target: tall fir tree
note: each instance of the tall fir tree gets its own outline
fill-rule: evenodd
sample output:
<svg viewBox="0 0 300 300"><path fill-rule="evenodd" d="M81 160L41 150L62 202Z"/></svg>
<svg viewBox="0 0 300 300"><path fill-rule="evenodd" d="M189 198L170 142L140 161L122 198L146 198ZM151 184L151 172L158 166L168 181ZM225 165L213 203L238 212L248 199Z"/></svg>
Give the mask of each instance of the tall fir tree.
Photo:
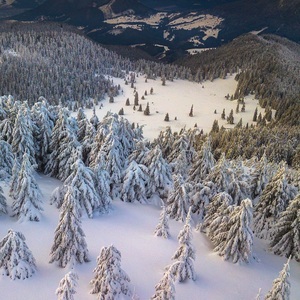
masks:
<svg viewBox="0 0 300 300"><path fill-rule="evenodd" d="M0 179L3 180L7 179L8 178L12 175L12 171L14 162L14 157L11 146L6 142L4 140L0 140Z"/></svg>
<svg viewBox="0 0 300 300"><path fill-rule="evenodd" d="M232 211L229 216L229 220L224 224L220 224L218 231L214 235L213 242L215 245L215 251L226 260L231 260L235 263L240 262L244 262L248 263L252 257L253 240L252 223L252 203L250 199L246 199L242 201L240 206L236 206Z"/></svg>
<svg viewBox="0 0 300 300"><path fill-rule="evenodd" d="M290 269L289 264L290 260L289 258L287 262L284 266L282 270L279 274L279 277L274 280L273 283L271 290L269 291L265 297L265 300L272 300L276 299L285 300L289 300L290 298L290 284L289 280L290 274Z"/></svg>
<svg viewBox="0 0 300 300"><path fill-rule="evenodd" d="M189 194L192 188L190 184L184 181L180 174L176 175L174 175L173 178L174 183L173 187L169 193L167 201L167 214L168 214L170 218L182 221L185 221L188 211L190 204L190 199Z"/></svg>
<svg viewBox="0 0 300 300"><path fill-rule="evenodd" d="M12 206L13 216L17 216L20 221L39 221L41 218L41 211L43 211L42 204L42 195L38 185L34 177L34 172L33 168L31 164L29 155L26 152L23 156L22 164L17 178L16 185L14 192L14 200Z"/></svg>
<svg viewBox="0 0 300 300"><path fill-rule="evenodd" d="M0 185L0 213L7 214L7 202L5 196L4 196L2 187Z"/></svg>
<svg viewBox="0 0 300 300"><path fill-rule="evenodd" d="M262 194L254 210L254 227L256 236L260 238L269 238L270 234L270 230L275 221L279 216L287 207L290 200L296 196L296 189L293 185L289 184L286 178L286 170L284 166L282 166L267 185Z"/></svg>
<svg viewBox="0 0 300 300"><path fill-rule="evenodd" d="M10 180L10 184L9 195L10 197L15 198L15 193L17 188L18 178L18 177L20 170L21 167L19 162L17 158L16 160L15 158L12 170L12 175Z"/></svg>
<svg viewBox="0 0 300 300"><path fill-rule="evenodd" d="M176 260L169 268L171 269L175 279L181 282L185 281L186 279L190 279L195 280L196 278L194 267L195 251L191 243L192 239L191 215L191 208L190 208L185 224L182 230L180 231L178 236L179 246L172 258L172 260Z"/></svg>
<svg viewBox="0 0 300 300"><path fill-rule="evenodd" d="M125 171L123 180L122 188L120 193L120 197L122 201L129 202L133 202L136 200L142 203L147 203L147 187L149 180L148 172L148 168L143 165L139 165L134 161L132 161Z"/></svg>
<svg viewBox="0 0 300 300"><path fill-rule="evenodd" d="M63 277L59 283L59 285L55 292L57 296L57 300L74 300L74 296L72 295L76 294L76 290L78 278L78 276L75 272L71 271L70 271Z"/></svg>
<svg viewBox="0 0 300 300"><path fill-rule="evenodd" d="M102 248L100 254L97 258L97 265L94 271L94 277L91 281L92 288L90 292L92 294L97 294L99 299L118 299L124 296L130 297L132 294L131 288L129 284L130 280L129 276L125 272L121 267L121 254L119 250L112 245L111 246Z"/></svg>
<svg viewBox="0 0 300 300"><path fill-rule="evenodd" d="M166 270L162 278L159 282L155 287L155 292L153 296L152 295L151 300L175 300L175 288L173 271L170 267L168 270Z"/></svg>
<svg viewBox="0 0 300 300"><path fill-rule="evenodd" d="M10 229L7 234L0 242L0 269L3 275L9 276L12 280L19 279L25 279L31 277L36 271L36 263L34 258L25 241L25 236L20 232L14 231Z"/></svg>
<svg viewBox="0 0 300 300"><path fill-rule="evenodd" d="M75 200L77 195L73 195L78 192L71 187L73 186L69 186L65 195L64 202L61 211L58 225L55 231L54 241L51 248L50 257L50 263L57 261L59 266L64 268L70 263L72 267L76 262L81 263L89 261L87 245L85 239L85 235L82 229L81 224L79 212L78 201Z"/></svg>
<svg viewBox="0 0 300 300"><path fill-rule="evenodd" d="M272 229L270 246L270 250L276 254L281 255L285 254L288 257L294 258L300 262L300 192L290 203L285 211L280 214L279 219L273 226Z"/></svg>
<svg viewBox="0 0 300 300"><path fill-rule="evenodd" d="M168 219L168 215L167 215L165 206L162 207L162 212L161 212L158 225L157 224L156 228L154 232L154 235L160 237L160 236L165 238L166 239L170 237Z"/></svg>

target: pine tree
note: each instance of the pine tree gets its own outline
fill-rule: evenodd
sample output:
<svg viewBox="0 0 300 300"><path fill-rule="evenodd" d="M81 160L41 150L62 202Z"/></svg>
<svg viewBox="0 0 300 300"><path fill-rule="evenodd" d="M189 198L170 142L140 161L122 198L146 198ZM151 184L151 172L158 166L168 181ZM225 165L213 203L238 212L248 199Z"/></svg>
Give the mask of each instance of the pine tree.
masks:
<svg viewBox="0 0 300 300"><path fill-rule="evenodd" d="M111 208L112 204L111 205L112 200L110 196L110 177L108 173L105 168L105 163L103 155L100 151L96 161L96 165L94 169L95 179L95 187L98 193L99 198L101 204L98 211L101 213L108 212L112 209Z"/></svg>
<svg viewBox="0 0 300 300"><path fill-rule="evenodd" d="M149 181L148 171L147 167L143 165L139 165L133 160L124 172L125 175L123 181L122 189L120 195L121 200L127 202L133 202L136 200L142 203L147 203L147 185Z"/></svg>
<svg viewBox="0 0 300 300"><path fill-rule="evenodd" d="M147 102L147 105L145 110L144 111L144 115L149 116L150 115L150 111L149 102Z"/></svg>
<svg viewBox="0 0 300 300"><path fill-rule="evenodd" d="M62 208L59 219L59 222L55 232L54 242L51 248L50 257L50 263L57 261L59 266L65 268L69 262L72 266L76 262L81 263L89 261L87 247L85 239L85 235L81 227L81 222L80 220L78 203L75 199L77 191L70 186L67 190Z"/></svg>
<svg viewBox="0 0 300 300"><path fill-rule="evenodd" d="M35 179L33 172L33 168L30 163L29 159L30 159L29 155L26 152L23 156L22 164L16 180L16 186L14 192L14 200L12 206L13 216L17 216L19 220L24 221L30 220L31 221L39 221L41 218L41 211L43 211L42 204L42 197L41 192Z"/></svg>
<svg viewBox="0 0 300 300"><path fill-rule="evenodd" d="M268 238L270 234L270 229L275 221L279 216L287 207L290 200L296 196L296 190L294 186L288 183L286 176L286 171L284 166L278 170L278 171L267 185L262 194L255 208L254 213L254 224L255 234L260 238Z"/></svg>
<svg viewBox="0 0 300 300"><path fill-rule="evenodd" d="M51 204L55 204L58 209L62 206L64 197L68 187L72 187L72 189L76 191L73 196L81 211L85 211L87 215L91 218L93 217L93 212L96 210L100 212L102 211L102 204L97 190L95 186L95 176L92 170L84 165L84 164L80 158L73 164L72 168L73 170L69 177L65 180L64 185L54 190L51 200Z"/></svg>
<svg viewBox="0 0 300 300"><path fill-rule="evenodd" d="M179 233L178 238L179 243L179 247L173 255L172 260L176 260L169 268L171 269L175 279L181 282L185 281L186 279L190 279L195 280L196 278L194 268L195 252L193 247L191 243L192 238L191 217L191 208L189 211L185 224L183 228Z"/></svg>
<svg viewBox="0 0 300 300"><path fill-rule="evenodd" d="M253 118L253 122L256 122L257 120L257 116L258 112L257 107L254 112Z"/></svg>
<svg viewBox="0 0 300 300"><path fill-rule="evenodd" d="M12 119L13 118L7 118L3 120L2 120L0 124L0 134L5 141L10 144L12 143L13 135L14 123Z"/></svg>
<svg viewBox="0 0 300 300"><path fill-rule="evenodd" d="M3 180L4 180L12 175L12 171L14 162L14 157L11 146L6 142L4 140L0 140L0 179Z"/></svg>
<svg viewBox="0 0 300 300"><path fill-rule="evenodd" d="M7 214L7 204L5 196L4 196L2 187L0 185L0 213Z"/></svg>
<svg viewBox="0 0 300 300"><path fill-rule="evenodd" d="M97 258L97 265L94 271L94 277L91 281L92 288L90 292L92 294L98 294L98 298L104 300L115 299L119 299L122 295L130 297L133 294L129 285L130 279L123 269L121 267L121 254L119 250L112 245L111 246L102 248L100 254Z"/></svg>
<svg viewBox="0 0 300 300"><path fill-rule="evenodd" d="M273 226L272 229L271 239L270 246L270 250L276 254L281 255L285 254L288 257L294 258L298 261L300 261L300 192L290 203L285 211L280 214L279 219Z"/></svg>
<svg viewBox="0 0 300 300"><path fill-rule="evenodd" d="M282 270L279 274L279 277L274 280L273 283L271 290L269 291L265 297L265 300L273 300L277 299L284 300L289 300L290 298L290 284L289 279L290 273L290 269L289 264L290 260L289 258L287 262L284 266Z"/></svg>
<svg viewBox="0 0 300 300"><path fill-rule="evenodd" d="M207 176L211 171L215 165L215 160L212 153L211 145L211 141L209 138L203 145L201 149L201 154L199 158L195 160L190 170L189 175L189 181L193 181L195 183L199 183L206 179Z"/></svg>
<svg viewBox="0 0 300 300"><path fill-rule="evenodd" d="M30 113L28 109L25 104L20 107L16 118L12 135L13 135L12 140L12 149L17 159L21 161L24 154L26 152L28 153L29 159L32 165L34 166L36 165L35 154L35 147L33 139L33 126L32 122L30 118Z"/></svg>
<svg viewBox="0 0 300 300"><path fill-rule="evenodd" d="M233 263L242 261L248 263L252 256L253 239L252 226L252 203L250 199L246 199L242 201L240 206L236 206L230 214L228 222L225 225L221 224L220 228L214 237L213 241L215 245L215 251L218 251L219 255L224 257L225 261L226 260L232 259ZM222 237L226 236L225 239Z"/></svg>
<svg viewBox="0 0 300 300"><path fill-rule="evenodd" d="M10 180L10 184L9 195L10 197L15 198L15 192L17 187L18 181L18 177L20 170L21 167L19 161L16 159L15 158L12 170L12 175Z"/></svg>
<svg viewBox="0 0 300 300"><path fill-rule="evenodd" d="M31 277L36 271L36 267L35 260L25 241L25 236L21 232L17 232L10 229L7 234L0 242L0 269L2 272L2 274L9 276L12 280L19 279L25 279Z"/></svg>
<svg viewBox="0 0 300 300"><path fill-rule="evenodd" d="M151 300L175 300L175 289L173 271L170 267L168 270L166 270L162 278L159 282L155 287L155 293L151 298Z"/></svg>
<svg viewBox="0 0 300 300"><path fill-rule="evenodd" d="M76 294L76 290L75 289L77 285L78 277L78 275L72 271L70 271L63 277L59 283L59 285L55 292L58 300L74 300L74 299L73 295Z"/></svg>
<svg viewBox="0 0 300 300"><path fill-rule="evenodd" d="M240 205L241 201L244 199L248 198L250 195L250 189L248 183L244 180L240 180L235 175L233 175L237 173L232 173L231 176L231 181L228 187L228 194L230 194L233 200L236 205Z"/></svg>
<svg viewBox="0 0 300 300"><path fill-rule="evenodd" d="M168 215L167 215L165 206L162 207L162 213L161 211L159 222L155 230L154 235L157 236L161 236L165 238L165 239L169 238L170 235L169 230L168 219Z"/></svg>
<svg viewBox="0 0 300 300"><path fill-rule="evenodd" d="M189 114L190 117L193 117L193 106L192 104Z"/></svg>
<svg viewBox="0 0 300 300"><path fill-rule="evenodd" d="M191 185L188 183L183 181L182 176L179 174L173 176L174 185L172 189L169 193L167 201L167 214L168 214L170 218L182 221L185 221L188 211L188 209L190 205L190 199L189 194L191 190Z"/></svg>
<svg viewBox="0 0 300 300"><path fill-rule="evenodd" d="M221 119L225 120L226 116L225 112L225 108L224 107L221 115Z"/></svg>
<svg viewBox="0 0 300 300"><path fill-rule="evenodd" d="M169 122L170 121L168 112L165 116L164 121Z"/></svg>

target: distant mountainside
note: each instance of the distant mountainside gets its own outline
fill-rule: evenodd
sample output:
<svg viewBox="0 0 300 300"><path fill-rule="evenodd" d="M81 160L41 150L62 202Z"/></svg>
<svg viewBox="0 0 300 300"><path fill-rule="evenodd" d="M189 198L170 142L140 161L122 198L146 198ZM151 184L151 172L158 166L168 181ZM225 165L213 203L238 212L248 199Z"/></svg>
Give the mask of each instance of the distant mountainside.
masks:
<svg viewBox="0 0 300 300"><path fill-rule="evenodd" d="M291 125L300 125L299 113L300 111L300 45L278 36L272 35L264 35L260 36L253 34L247 34L235 39L231 42L219 48L197 54L193 56L189 55L177 61L178 64L190 68L196 81L208 80L212 80L219 77L224 78L229 73L238 73L237 77L238 85L233 98L237 99L249 94L254 94L260 101L262 107L269 106L276 110L277 119Z"/></svg>
<svg viewBox="0 0 300 300"><path fill-rule="evenodd" d="M191 0L46 0L1 0L7 4L1 7L10 7L17 10L24 9L25 11L14 16L14 19L25 21L30 20L47 20L63 22L76 26L91 38L105 45L124 46L134 47L145 52L155 58L171 62L184 55L186 50L197 48L206 48L217 47L226 43L243 34L253 31L261 31L265 33L270 33L282 36L299 43L300 39L300 0ZM6 15L0 11L0 17Z"/></svg>

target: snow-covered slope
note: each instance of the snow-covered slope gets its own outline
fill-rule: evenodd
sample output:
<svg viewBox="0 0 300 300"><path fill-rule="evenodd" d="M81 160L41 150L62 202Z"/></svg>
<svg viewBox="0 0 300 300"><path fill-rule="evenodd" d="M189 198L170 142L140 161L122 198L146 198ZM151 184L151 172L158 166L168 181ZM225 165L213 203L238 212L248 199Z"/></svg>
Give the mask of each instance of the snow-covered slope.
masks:
<svg viewBox="0 0 300 300"><path fill-rule="evenodd" d="M93 278L93 270L96 266L96 260L101 248L112 244L120 250L122 255L122 267L130 277L133 289L140 300L149 299L154 293L154 287L161 278L165 267L171 263L171 258L178 246L177 235L183 224L175 221L170 221L170 228L171 238L167 240L154 236L153 232L158 222L160 211L159 206L143 205L136 203L124 203L118 200L113 200L113 210L110 214L90 219L83 217L82 223L85 234L91 261L82 265L77 265L75 269L79 276L79 282L75 299L96 299L95 295L88 294L91 287L88 282ZM201 298L217 300L228 299L235 300L246 299L254 299L260 287L264 295L270 288L274 279L287 259L265 252L266 246L258 239L254 239L254 251L256 258L248 265L236 265L222 260L217 254L212 252L212 245L204 234L194 231L192 242L196 250L196 256L195 267L197 278L195 282L175 283L176 299L181 300L189 299L194 300ZM1 240L10 228L21 232L25 235L27 244L36 259L38 272L30 278L25 280L12 280L5 276L0 278L1 294L1 299L19 300L28 299L34 300L45 299L56 299L55 292L60 280L69 270L60 268L53 264L48 263L50 250L58 220L59 212L54 206L49 206L49 197L54 188L61 183L57 180L44 176L38 176L38 182L43 193L44 211L40 222L17 223L16 219L6 216L1 216L0 236ZM292 260L291 265L291 300L297 300L300 293L300 265ZM7 185L4 189L7 196ZM8 205L12 204L10 199Z"/></svg>

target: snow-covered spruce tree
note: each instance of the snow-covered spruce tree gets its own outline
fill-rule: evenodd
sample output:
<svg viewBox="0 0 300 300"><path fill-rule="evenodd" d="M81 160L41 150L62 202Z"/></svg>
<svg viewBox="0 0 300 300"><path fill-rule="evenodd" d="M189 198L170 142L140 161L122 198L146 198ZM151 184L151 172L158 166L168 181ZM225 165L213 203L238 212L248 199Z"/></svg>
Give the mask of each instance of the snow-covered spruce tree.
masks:
<svg viewBox="0 0 300 300"><path fill-rule="evenodd" d="M289 265L290 259L288 259L288 260L279 274L279 277L274 280L273 283L271 290L269 291L265 297L265 300L273 300L277 299L284 300L289 300L290 298L290 284L289 279L290 273L290 269Z"/></svg>
<svg viewBox="0 0 300 300"><path fill-rule="evenodd" d="M189 173L189 182L193 181L195 183L199 183L206 179L207 176L215 165L215 160L213 156L211 146L211 142L210 137L203 145L201 149L201 153L198 158L194 161Z"/></svg>
<svg viewBox="0 0 300 300"><path fill-rule="evenodd" d="M285 211L280 214L279 218L273 226L271 230L271 235L270 250L276 254L281 255L285 254L287 257L291 257L300 262L300 192L290 203Z"/></svg>
<svg viewBox="0 0 300 300"><path fill-rule="evenodd" d="M233 200L231 196L227 193L226 192L222 192L217 194L212 198L211 202L207 205L206 212L202 226L201 225L201 230L204 231L208 228L209 228L212 222L216 222L215 220L218 218L218 224L220 224L219 222L222 222L222 216L226 217L228 214L224 212L226 211L228 207L233 205ZM218 225L216 226L219 227Z"/></svg>
<svg viewBox="0 0 300 300"><path fill-rule="evenodd" d="M202 183L195 184L191 193L191 202L192 212L198 215L198 222L202 224L204 217L206 214L207 207L211 201L211 200L215 194L215 185L211 182L204 182L204 185L200 184Z"/></svg>
<svg viewBox="0 0 300 300"><path fill-rule="evenodd" d="M51 204L55 204L59 209L63 204L64 198L67 191L70 186L74 192L73 199L77 204L81 211L85 211L88 217L92 218L95 210L102 211L100 199L99 195L95 186L95 176L92 170L84 165L81 159L77 159L77 161L73 164L72 169L73 170L69 177L65 180L64 185L55 190L51 199Z"/></svg>
<svg viewBox="0 0 300 300"><path fill-rule="evenodd" d="M242 201L240 206L236 206L230 214L228 222L224 226L221 224L218 231L214 236L213 242L215 246L215 251L226 260L231 260L235 263L240 262L244 262L248 263L252 257L253 238L252 225L252 202L249 198ZM222 239L225 234L226 238Z"/></svg>
<svg viewBox="0 0 300 300"><path fill-rule="evenodd" d="M4 140L0 140L0 179L3 180L4 180L12 175L12 171L14 162L14 157L11 146L6 142Z"/></svg>
<svg viewBox="0 0 300 300"><path fill-rule="evenodd" d="M296 196L296 188L292 185L287 182L286 176L286 172L285 167L281 167L278 171L270 181L262 193L260 198L254 210L254 228L256 236L260 238L268 238L270 234L270 229L275 221L283 211L287 208L290 200Z"/></svg>
<svg viewBox="0 0 300 300"><path fill-rule="evenodd" d="M148 152L145 158L144 164L148 167L148 172L150 179L148 191L152 194L157 192L160 197L166 197L168 191L172 183L172 176L171 171L169 165L162 155L162 152L158 145Z"/></svg>
<svg viewBox="0 0 300 300"><path fill-rule="evenodd" d="M20 221L39 221L41 217L41 211L43 211L42 204L42 195L38 185L34 177L34 171L29 159L30 159L29 155L24 152L22 164L17 178L16 185L14 192L14 200L12 206L13 216L17 216Z"/></svg>
<svg viewBox="0 0 300 300"><path fill-rule="evenodd" d="M146 144L146 141L144 140L140 140L142 141L137 142L135 146L135 148L129 156L127 160L127 164L130 164L130 162L134 161L138 164L144 164L145 166L145 160L148 155L149 151L150 151Z"/></svg>
<svg viewBox="0 0 300 300"><path fill-rule="evenodd" d="M252 197L254 200L256 197L260 197L268 182L269 182L268 169L268 163L265 151L263 155L261 158L254 168L254 171L251 173L252 179L251 185Z"/></svg>
<svg viewBox="0 0 300 300"><path fill-rule="evenodd" d="M134 161L132 161L125 171L123 180L122 188L120 193L120 197L122 201L129 202L133 202L136 200L142 203L147 203L147 185L149 181L148 171L147 167L143 165L139 165Z"/></svg>
<svg viewBox="0 0 300 300"><path fill-rule="evenodd" d="M10 144L12 143L14 123L11 117L8 117L0 122L0 134L5 141Z"/></svg>
<svg viewBox="0 0 300 300"><path fill-rule="evenodd" d="M16 160L15 158L12 170L12 175L10 180L10 184L9 195L10 197L15 198L15 193L17 186L18 181L18 177L20 170L21 167L19 162L17 158Z"/></svg>
<svg viewBox="0 0 300 300"><path fill-rule="evenodd" d="M38 170L43 171L48 160L48 156L50 152L50 145L52 130L54 126L53 117L52 113L48 109L48 105L46 99L42 98L40 102L35 103L31 110L32 118L35 125L36 130L36 134L34 137L37 149L36 154L36 158L38 165Z"/></svg>
<svg viewBox="0 0 300 300"><path fill-rule="evenodd" d="M222 153L222 154L216 165L213 168L207 177L206 180L211 181L216 185L216 188L218 192L226 192L228 191L228 187L230 183L231 179L231 170L229 164L229 163L226 158L224 153Z"/></svg>
<svg viewBox="0 0 300 300"><path fill-rule="evenodd" d="M94 168L94 173L95 187L97 191L100 201L101 205L100 203L99 211L100 213L109 212L111 209L112 204L112 200L110 194L110 177L108 173L105 168L105 163L103 153L100 151L96 161L96 165Z"/></svg>
<svg viewBox="0 0 300 300"><path fill-rule="evenodd" d="M102 248L100 254L97 258L97 265L94 271L94 277L91 281L92 288L90 292L92 294L97 294L99 299L107 300L112 299L118 299L122 296L130 297L132 294L131 288L129 284L130 280L129 276L125 272L121 267L121 254L119 250L112 245L111 246Z"/></svg>
<svg viewBox="0 0 300 300"><path fill-rule="evenodd" d="M75 133L70 125L70 122L68 118L68 112L65 108L60 108L59 115L54 127L51 135L50 150L51 152L47 163L45 169L45 173L51 176L64 180L69 172L69 168L66 168L66 165L71 156L72 150L78 148L80 145L77 140L76 134ZM68 165L70 166L70 162Z"/></svg>
<svg viewBox="0 0 300 300"><path fill-rule="evenodd" d="M88 121L84 112L82 108L79 108L78 112L77 113L77 121L78 125L77 138L81 144L86 134L87 127L88 123Z"/></svg>
<svg viewBox="0 0 300 300"><path fill-rule="evenodd" d="M105 161L106 163L105 167L111 178L111 190L115 190L120 183L121 183L123 170L125 159L122 145L119 141L118 136L112 131L111 131L105 140L103 146L102 144L101 151L104 153L105 157Z"/></svg>
<svg viewBox="0 0 300 300"><path fill-rule="evenodd" d="M172 260L176 260L171 266L166 267L171 269L175 279L182 283L184 280L189 279L195 280L196 278L194 269L195 251L191 243L192 239L191 216L191 208L190 208L185 224L183 228L179 233L178 238L179 243L179 247L173 255Z"/></svg>
<svg viewBox="0 0 300 300"><path fill-rule="evenodd" d="M230 194L233 200L236 205L240 205L240 204L242 200L247 198L250 197L250 189L248 184L247 181L241 180L232 173L231 175L231 179L230 183L228 187L228 194Z"/></svg>
<svg viewBox="0 0 300 300"><path fill-rule="evenodd" d="M89 159L92 147L96 133L96 132L93 125L92 124L88 122L86 127L85 134L85 135L82 141L81 140L82 146L82 158L84 162L88 165L89 161Z"/></svg>
<svg viewBox="0 0 300 300"><path fill-rule="evenodd" d="M0 185L0 213L6 214L7 212L7 204L5 196L4 196L2 187Z"/></svg>
<svg viewBox="0 0 300 300"><path fill-rule="evenodd" d="M65 268L69 262L72 266L76 262L80 263L89 262L87 245L85 239L85 235L81 227L81 223L79 213L78 201L76 201L76 197L77 189L74 190L72 186L69 186L66 193L60 215L58 225L55 231L54 243L53 243L50 254L50 263L57 261L59 266Z"/></svg>
<svg viewBox="0 0 300 300"><path fill-rule="evenodd" d="M70 271L63 277L59 283L59 285L55 292L57 296L57 300L74 300L74 296L72 295L76 294L76 292L75 288L77 287L78 275L72 271Z"/></svg>
<svg viewBox="0 0 300 300"><path fill-rule="evenodd" d="M7 234L0 242L0 269L3 275L8 275L12 280L19 279L25 279L31 277L36 271L36 265L35 260L25 241L25 236L20 232L14 231L10 229Z"/></svg>
<svg viewBox="0 0 300 300"><path fill-rule="evenodd" d="M167 201L167 214L168 214L170 218L182 221L185 221L190 205L190 199L189 194L191 190L191 185L183 180L180 174L173 176L173 182L174 180L173 188L170 190Z"/></svg>
<svg viewBox="0 0 300 300"><path fill-rule="evenodd" d="M187 151L183 150L179 152L175 160L174 158L170 164L171 169L173 174L179 174L184 178L182 179L187 179L188 175L189 164L187 155Z"/></svg>
<svg viewBox="0 0 300 300"><path fill-rule="evenodd" d="M17 159L21 161L24 153L27 152L31 163L34 167L36 165L35 154L36 151L33 138L33 124L30 117L30 113L26 103L24 103L19 109L15 122L13 131L12 136L13 134L12 141L12 149Z"/></svg>
<svg viewBox="0 0 300 300"><path fill-rule="evenodd" d="M163 277L155 287L155 292L153 296L152 295L151 300L175 300L175 287L174 280L173 271L170 267L169 269L165 271Z"/></svg>
<svg viewBox="0 0 300 300"><path fill-rule="evenodd" d="M170 154L168 156L168 162L173 163L171 162L175 162L178 156L181 152L185 152L186 154L186 159L187 157L188 145L188 141L187 136L183 133L184 134L180 134L174 141L172 147L171 145L172 150Z"/></svg>
<svg viewBox="0 0 300 300"><path fill-rule="evenodd" d="M162 152L164 159L167 159L173 148L174 147L172 147L175 140L175 138L172 132L171 127L167 126L165 131L161 131L157 139L154 140L154 144L157 145L159 145L162 151Z"/></svg>
<svg viewBox="0 0 300 300"><path fill-rule="evenodd" d="M165 238L165 239L169 238L170 234L169 232L168 215L167 215L165 206L162 207L162 212L161 212L158 225L157 225L155 230L154 233L155 236L160 236Z"/></svg>

